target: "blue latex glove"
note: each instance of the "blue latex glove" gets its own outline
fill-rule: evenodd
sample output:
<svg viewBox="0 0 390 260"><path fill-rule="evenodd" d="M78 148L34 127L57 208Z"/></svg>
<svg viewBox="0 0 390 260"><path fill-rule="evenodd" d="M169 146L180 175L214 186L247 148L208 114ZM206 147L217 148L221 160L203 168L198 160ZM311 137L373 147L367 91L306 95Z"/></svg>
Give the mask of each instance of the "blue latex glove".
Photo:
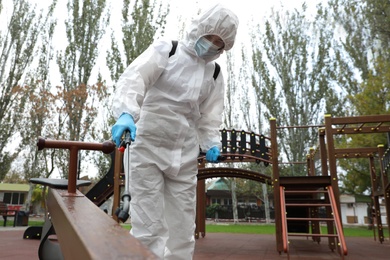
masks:
<svg viewBox="0 0 390 260"><path fill-rule="evenodd" d="M206 160L209 162L216 163L220 162L218 160L219 155L220 157L220 152L218 148L215 146L214 146L208 150L206 154Z"/></svg>
<svg viewBox="0 0 390 260"><path fill-rule="evenodd" d="M123 134L126 130L130 131L130 136L132 141L134 141L136 136L136 127L133 118L130 114L126 113L123 113L119 118L116 123L112 126L112 131L111 129L112 134L112 138L114 142L115 142L117 147L119 147L121 142L121 138Z"/></svg>

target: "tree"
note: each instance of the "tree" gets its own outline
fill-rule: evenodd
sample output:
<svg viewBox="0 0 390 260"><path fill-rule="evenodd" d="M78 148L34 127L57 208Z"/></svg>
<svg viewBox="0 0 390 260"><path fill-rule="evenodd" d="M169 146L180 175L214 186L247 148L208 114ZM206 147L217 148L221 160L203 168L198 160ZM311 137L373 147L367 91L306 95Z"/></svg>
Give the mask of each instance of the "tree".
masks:
<svg viewBox="0 0 390 260"><path fill-rule="evenodd" d="M227 54L227 84L225 88L225 99L224 122L225 125L228 129L233 128L234 125L238 125L236 118L237 114L235 114L235 110L234 108L236 104L234 102L235 98L234 98L237 93L236 88L236 83L234 75L234 61L233 56L230 51ZM229 185L232 197L233 220L235 224L238 223L238 211L237 207L236 184L236 178L226 178ZM227 167L233 168L233 163L227 163Z"/></svg>
<svg viewBox="0 0 390 260"><path fill-rule="evenodd" d="M358 85L360 80L367 78L369 67L369 57L374 51L374 45L372 37L370 36L369 23L364 14L364 3L361 1L355 1L336 0L328 2L333 11L333 16L336 23L336 28L340 31L339 40L342 45L337 48L336 57L336 62L341 69L338 75L338 81L341 86L348 94L353 95L357 94L359 92ZM351 109L350 115L355 114L353 109Z"/></svg>
<svg viewBox="0 0 390 260"><path fill-rule="evenodd" d="M390 4L387 0L366 0L362 1L333 0L328 3L333 11L333 17L337 27L341 32L340 39L341 45L337 50L337 62L339 67L344 69L339 71L338 76L338 84L352 97L361 92L360 84L368 78L372 69L376 59L387 60L390 56L389 48L390 36L389 28L390 20L389 16ZM352 116L356 111L356 106L352 103Z"/></svg>
<svg viewBox="0 0 390 260"><path fill-rule="evenodd" d="M241 52L242 64L236 65L238 61L234 57L230 51L227 55L227 80L224 116L224 123L227 128L234 128L237 130L245 130L259 133L263 130L261 111L261 102L255 102L254 107L256 112L254 116L252 103L254 94L251 85L251 80L249 72L251 67L246 57L245 53L247 49L243 47ZM238 219L237 204L237 194L244 195L253 195L265 202L266 222L270 220L267 190L266 184L262 185L256 181L233 178L229 178L231 188L233 205L233 214L235 221ZM252 170L256 172L263 172L266 168L255 163L241 163L238 167L245 169ZM229 163L227 167L233 167L233 163ZM237 67L239 67L239 72L237 77ZM254 189L251 187L257 187Z"/></svg>
<svg viewBox="0 0 390 260"><path fill-rule="evenodd" d="M356 109L357 113L361 115L390 114L390 94L388 90L390 86L390 62L379 57L374 64L374 68L370 69L366 80L359 85L359 92L354 96L349 96L350 101ZM342 176L343 184L342 191L349 194L361 194L364 192L371 192L371 184L370 167L368 159L350 159L346 160L340 160L339 165L347 172ZM363 134L347 136L339 141L339 145L346 147L375 147L379 144L383 144L388 146L386 134ZM376 169L381 169L377 161Z"/></svg>
<svg viewBox="0 0 390 260"><path fill-rule="evenodd" d="M22 149L20 145L10 144L18 137L19 131L17 131L25 126L22 123L27 108L26 104L28 101L29 93L33 92L35 86L27 86L23 83L24 79L30 68L36 50L38 37L42 30L46 25L45 23L51 14L49 13L44 17L42 13L37 11L28 1L22 0L13 0L12 12L5 31L0 38L0 86L1 84L0 96L0 182L10 169L12 163ZM1 4L0 12L3 11Z"/></svg>
<svg viewBox="0 0 390 260"><path fill-rule="evenodd" d="M225 88L225 98L224 125L229 129L235 129L239 131L242 129L247 128L255 132L259 132L262 128L260 116L260 110L258 110L256 114L258 117L253 118L251 113L252 95L250 84L250 80L248 80L248 64L245 59L245 55L242 55L243 60L243 64L238 66L240 73L236 76L237 67L236 64L237 61L230 51L227 55L227 84ZM267 190L266 184L262 185L255 181L249 180L243 180L235 178L228 178L230 188L231 188L233 207L233 212L234 222L238 221L237 202L237 194L244 195L252 195L260 199L265 202L266 220L270 221ZM251 170L258 172L263 172L265 168L255 163L241 163L238 167ZM260 109L261 105L259 104L255 104L255 108ZM233 168L233 163L228 163L227 166Z"/></svg>
<svg viewBox="0 0 390 260"><path fill-rule="evenodd" d="M119 76L123 73L124 69L150 45L155 37L158 37L157 31L160 35L164 35L165 30L166 18L169 13L169 5L165 8L161 1L158 6L157 1L143 0L135 0L131 14L130 11L130 0L123 0L122 17L122 45L119 44L113 31L111 35L111 50L108 51L107 56L107 63L111 72L111 76L114 81L118 80ZM121 51L122 47L124 51L124 57L122 56Z"/></svg>
<svg viewBox="0 0 390 260"><path fill-rule="evenodd" d="M353 96L349 96L351 103L356 107L356 111L361 115L380 114L389 114L390 110L390 94L388 90L390 89L390 70L389 68L390 64L389 60L385 59L380 56L374 62L374 68L370 69L366 80L359 85L359 93Z"/></svg>
<svg viewBox="0 0 390 260"><path fill-rule="evenodd" d="M344 70L340 71L339 79L348 79L339 81L340 86L345 89L348 94L347 99L351 107L352 115L389 114L389 97L388 92L390 75L389 63L390 53L389 42L390 38L389 29L390 20L389 15L390 9L390 2L383 0L349 1L341 0L330 1L330 5L334 11L334 18L337 24L344 32L343 36L340 40L342 44L337 57L337 61ZM343 185L342 190L347 193L354 194L359 194L366 191L371 191L371 185L370 170L368 160L348 159L350 160L340 160L339 165L343 168L346 173L342 175L340 179L343 180ZM342 147L375 147L379 144L387 144L386 136L381 134L373 135L351 135L338 139L338 145Z"/></svg>
<svg viewBox="0 0 390 260"><path fill-rule="evenodd" d="M22 179L20 174L17 172L11 172L6 176L5 177L3 181L6 183L25 183L26 181Z"/></svg>
<svg viewBox="0 0 390 260"><path fill-rule="evenodd" d="M55 97L51 92L52 87L49 78L50 63L53 56L53 35L57 23L53 16L53 12L56 6L57 2L53 0L48 9L44 24L40 32L39 47L36 54L38 58L38 63L36 68L32 69L28 76L28 85L32 87L28 90L28 101L26 105L26 111L24 114L23 123L25 127L20 129L20 133L22 138L23 151L21 153L24 159L23 166L23 175L25 180L32 178L44 177L47 178L51 175L55 168L54 161L55 150L48 150L38 151L36 146L37 138L41 136L53 136L54 130L54 126L52 122L54 115L54 107Z"/></svg>
<svg viewBox="0 0 390 260"><path fill-rule="evenodd" d="M106 0L92 0L86 1L74 0L69 1L67 5L69 16L65 23L66 27L66 35L68 40L68 44L64 52L60 52L57 56L57 62L63 85L58 87L56 95L58 131L56 135L59 139L78 141L86 141L96 129L94 127L94 120L96 119L101 101L107 98L106 86L101 82L91 85L88 82L96 82L91 76L92 70L97 60L99 43L109 22L109 11L106 10ZM67 177L68 171L67 160L63 160L68 157L68 151L59 150L56 157L56 163L61 168L60 173L63 177Z"/></svg>
<svg viewBox="0 0 390 260"><path fill-rule="evenodd" d="M332 60L332 44L333 30L328 24L328 10L319 4L316 15L311 22L306 15L307 6L303 3L301 11L295 10L291 12L273 11L270 17L265 23L264 33L259 26L252 33L253 52L252 56L253 70L252 83L256 93L256 103L262 103L265 118L275 117L278 121L278 125L295 126L316 125L321 124L324 113L339 114L341 107L340 95L334 85L335 69ZM316 143L317 135L317 128L311 128L307 129L290 128L278 131L279 138L283 138L280 143L282 155L290 162L304 162L309 147ZM294 164L289 168L290 174L299 175L305 175L304 164Z"/></svg>

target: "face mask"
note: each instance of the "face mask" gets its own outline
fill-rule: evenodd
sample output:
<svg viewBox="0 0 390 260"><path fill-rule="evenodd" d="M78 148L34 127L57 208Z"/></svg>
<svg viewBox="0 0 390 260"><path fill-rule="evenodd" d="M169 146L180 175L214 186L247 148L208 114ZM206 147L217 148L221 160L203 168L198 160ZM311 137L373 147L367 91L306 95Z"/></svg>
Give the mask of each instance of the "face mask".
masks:
<svg viewBox="0 0 390 260"><path fill-rule="evenodd" d="M195 46L195 50L199 58L210 58L219 55L222 51L219 47L215 45L204 37L202 37L196 42Z"/></svg>

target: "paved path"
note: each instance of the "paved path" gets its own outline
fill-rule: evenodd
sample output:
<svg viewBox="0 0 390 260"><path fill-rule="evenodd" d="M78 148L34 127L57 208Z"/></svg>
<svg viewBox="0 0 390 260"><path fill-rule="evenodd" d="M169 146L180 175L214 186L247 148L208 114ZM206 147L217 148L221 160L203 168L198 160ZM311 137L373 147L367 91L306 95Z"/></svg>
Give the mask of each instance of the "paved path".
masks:
<svg viewBox="0 0 390 260"><path fill-rule="evenodd" d="M207 233L205 237L197 239L194 257L194 260L203 260L207 259L220 260L259 260L288 259L287 254L283 253L280 255L276 250L275 235L241 234ZM26 227L4 228L0 226L0 259L15 260L38 260L38 254L39 240L33 240L23 239L23 234ZM372 238L357 238L347 237L346 240L349 254L343 259L350 260L365 260L370 259L381 260L390 259L390 242L387 240L382 244ZM290 257L291 260L333 259L342 259L337 253L330 250L325 242L318 244L304 238L292 239L290 245L291 250Z"/></svg>

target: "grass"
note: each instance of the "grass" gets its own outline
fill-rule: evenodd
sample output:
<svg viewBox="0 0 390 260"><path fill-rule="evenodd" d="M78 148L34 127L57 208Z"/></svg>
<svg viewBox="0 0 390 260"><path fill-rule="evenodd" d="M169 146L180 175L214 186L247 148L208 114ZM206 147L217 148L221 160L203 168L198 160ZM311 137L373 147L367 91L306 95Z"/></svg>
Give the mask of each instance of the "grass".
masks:
<svg viewBox="0 0 390 260"><path fill-rule="evenodd" d="M43 226L44 222L45 221L29 221L28 224L30 226ZM8 220L7 223L8 225Z"/></svg>
<svg viewBox="0 0 390 260"><path fill-rule="evenodd" d="M226 233L249 234L268 234L272 235L275 234L275 226L272 224L212 224L208 224L206 227L206 233ZM374 237L373 231L364 226L357 226L355 227L344 227L343 230L346 237ZM386 227L384 230L384 235L387 239L389 237L388 230ZM124 224L122 225L125 229L130 230L131 226L128 224ZM322 233L327 233L327 229L324 226L320 228ZM376 231L376 237L378 234Z"/></svg>
<svg viewBox="0 0 390 260"><path fill-rule="evenodd" d="M346 237L373 237L374 235L374 233L372 229L370 231L367 227L363 227L359 226L361 227L344 227L343 229ZM384 237L389 238L389 232L387 227L386 227L383 229ZM378 237L378 233L376 228L375 233L376 237Z"/></svg>
<svg viewBox="0 0 390 260"><path fill-rule="evenodd" d="M28 226L43 226L44 222L43 220L33 220L35 221L29 220L28 222ZM6 225L8 227L13 227L14 220L13 217L8 217ZM3 220L0 220L0 227L3 227L4 221L1 216L0 218Z"/></svg>
<svg viewBox="0 0 390 260"><path fill-rule="evenodd" d="M275 234L275 226L272 224L243 224L221 223L211 224L206 224L206 233L226 233L249 234ZM348 226L344 226L343 232L346 237L373 237L374 235L373 230L369 230L367 226L358 226L354 227ZM29 226L43 226L44 221L33 221L29 220ZM9 218L7 222L8 227L13 227L13 218ZM389 238L388 227L384 227L384 237ZM127 224L121 224L124 229L130 230L131 225ZM327 230L325 226L321 226L321 233L327 233ZM0 219L0 227L2 227L4 221ZM376 229L376 235L378 238L378 233Z"/></svg>
<svg viewBox="0 0 390 260"><path fill-rule="evenodd" d="M229 233L250 234L275 234L275 226L273 225L259 224L260 225L254 224L209 224L207 225L206 226L206 233Z"/></svg>

